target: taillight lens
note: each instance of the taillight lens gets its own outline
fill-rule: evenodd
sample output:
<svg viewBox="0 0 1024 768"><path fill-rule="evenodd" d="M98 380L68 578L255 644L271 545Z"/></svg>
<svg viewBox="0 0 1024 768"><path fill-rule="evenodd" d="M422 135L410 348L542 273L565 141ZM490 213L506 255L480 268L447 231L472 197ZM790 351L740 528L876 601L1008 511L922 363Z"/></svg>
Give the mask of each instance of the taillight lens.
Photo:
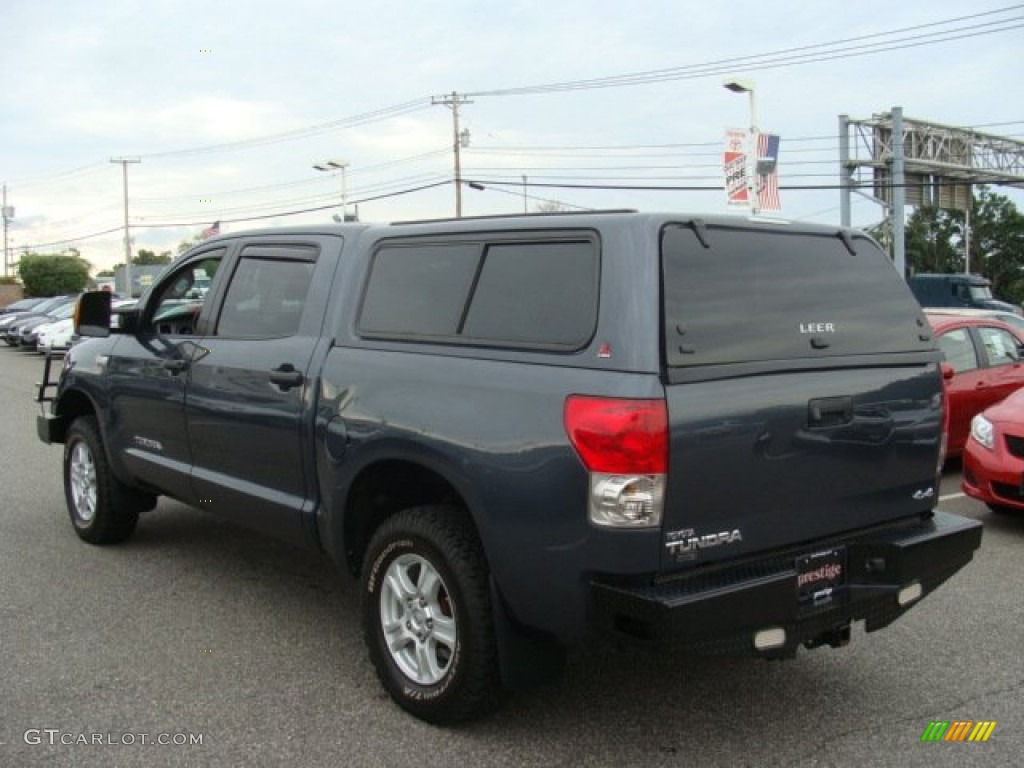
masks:
<svg viewBox="0 0 1024 768"><path fill-rule="evenodd" d="M592 522L600 526L633 528L658 526L661 522L668 457L668 423L666 402L661 399L635 399L607 398L573 395L565 400L564 425L569 438L591 476L588 513Z"/></svg>
<svg viewBox="0 0 1024 768"><path fill-rule="evenodd" d="M567 433L584 464L591 472L661 474L666 473L668 457L668 425L666 402L660 399L615 399L573 395L568 398L565 405L564 420Z"/></svg>

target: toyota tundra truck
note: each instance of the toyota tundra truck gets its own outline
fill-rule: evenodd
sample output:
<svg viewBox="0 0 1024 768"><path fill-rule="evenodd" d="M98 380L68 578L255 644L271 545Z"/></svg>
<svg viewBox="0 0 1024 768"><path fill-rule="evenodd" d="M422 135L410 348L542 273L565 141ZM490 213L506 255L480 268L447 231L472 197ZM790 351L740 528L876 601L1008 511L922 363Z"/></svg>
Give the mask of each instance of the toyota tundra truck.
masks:
<svg viewBox="0 0 1024 768"><path fill-rule="evenodd" d="M69 351L55 382L48 371L40 388L39 438L63 446L63 477L71 523L80 538L97 546L125 541L163 495L328 556L359 581L366 646L383 686L402 708L429 722L447 725L496 707L504 692L558 672L567 647L619 637L671 651L724 652L785 659L802 647L846 645L855 622L871 632L892 623L970 561L981 540L980 523L937 510L945 418L941 354L917 303L877 243L857 230L747 218L613 211L397 223L298 227L234 233L207 240L175 260L134 308L118 311L114 329L108 294L85 294L75 320L84 340Z"/></svg>

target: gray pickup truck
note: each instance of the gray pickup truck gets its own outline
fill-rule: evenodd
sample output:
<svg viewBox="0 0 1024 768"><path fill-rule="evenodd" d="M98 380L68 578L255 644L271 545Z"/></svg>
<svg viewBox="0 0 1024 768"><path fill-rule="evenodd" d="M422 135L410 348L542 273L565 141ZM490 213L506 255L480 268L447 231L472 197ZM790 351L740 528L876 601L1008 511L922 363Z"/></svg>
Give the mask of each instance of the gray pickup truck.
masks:
<svg viewBox="0 0 1024 768"><path fill-rule="evenodd" d="M856 231L737 218L614 212L292 228L230 234L204 242L179 258L111 331L109 297L89 293L79 302L77 328L88 339L72 348L55 383L48 372L40 389L39 437L64 446L64 479L71 520L80 538L97 545L124 541L161 494L330 556L361 583L366 644L382 683L398 704L428 722L451 723L488 712L506 691L558 671L566 648L587 640L623 637L660 646L773 657L791 657L800 646L845 645L857 620L870 632L888 625L970 561L981 540L981 524L936 510L946 419L939 351L919 307L876 243Z"/></svg>

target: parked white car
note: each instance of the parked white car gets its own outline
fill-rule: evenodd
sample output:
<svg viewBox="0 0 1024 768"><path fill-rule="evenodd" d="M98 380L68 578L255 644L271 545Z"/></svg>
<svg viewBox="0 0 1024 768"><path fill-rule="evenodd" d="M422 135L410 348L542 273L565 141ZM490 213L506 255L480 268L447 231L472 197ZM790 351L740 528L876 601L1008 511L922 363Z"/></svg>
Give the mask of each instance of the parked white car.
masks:
<svg viewBox="0 0 1024 768"><path fill-rule="evenodd" d="M37 351L43 354L67 351L77 339L74 329L74 318L67 318L41 327L38 332L37 341ZM111 308L127 307L135 304L136 300L113 300ZM117 326L118 317L114 316L111 321L112 328Z"/></svg>
<svg viewBox="0 0 1024 768"><path fill-rule="evenodd" d="M63 352L70 348L72 337L74 333L74 322L72 317L43 326L38 330L37 343L37 351L42 354L48 354L52 352Z"/></svg>

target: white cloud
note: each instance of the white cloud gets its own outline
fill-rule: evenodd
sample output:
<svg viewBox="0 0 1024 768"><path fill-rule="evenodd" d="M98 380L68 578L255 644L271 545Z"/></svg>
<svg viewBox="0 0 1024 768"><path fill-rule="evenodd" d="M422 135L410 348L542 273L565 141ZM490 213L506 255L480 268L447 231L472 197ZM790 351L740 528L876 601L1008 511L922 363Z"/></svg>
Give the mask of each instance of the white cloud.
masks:
<svg viewBox="0 0 1024 768"><path fill-rule="evenodd" d="M188 141L191 146L205 143L228 142L280 132L300 126L294 118L283 113L281 103L253 102L219 96L202 96L178 101L159 108L96 108L55 115L58 126L62 130L138 144L161 145L171 140Z"/></svg>

